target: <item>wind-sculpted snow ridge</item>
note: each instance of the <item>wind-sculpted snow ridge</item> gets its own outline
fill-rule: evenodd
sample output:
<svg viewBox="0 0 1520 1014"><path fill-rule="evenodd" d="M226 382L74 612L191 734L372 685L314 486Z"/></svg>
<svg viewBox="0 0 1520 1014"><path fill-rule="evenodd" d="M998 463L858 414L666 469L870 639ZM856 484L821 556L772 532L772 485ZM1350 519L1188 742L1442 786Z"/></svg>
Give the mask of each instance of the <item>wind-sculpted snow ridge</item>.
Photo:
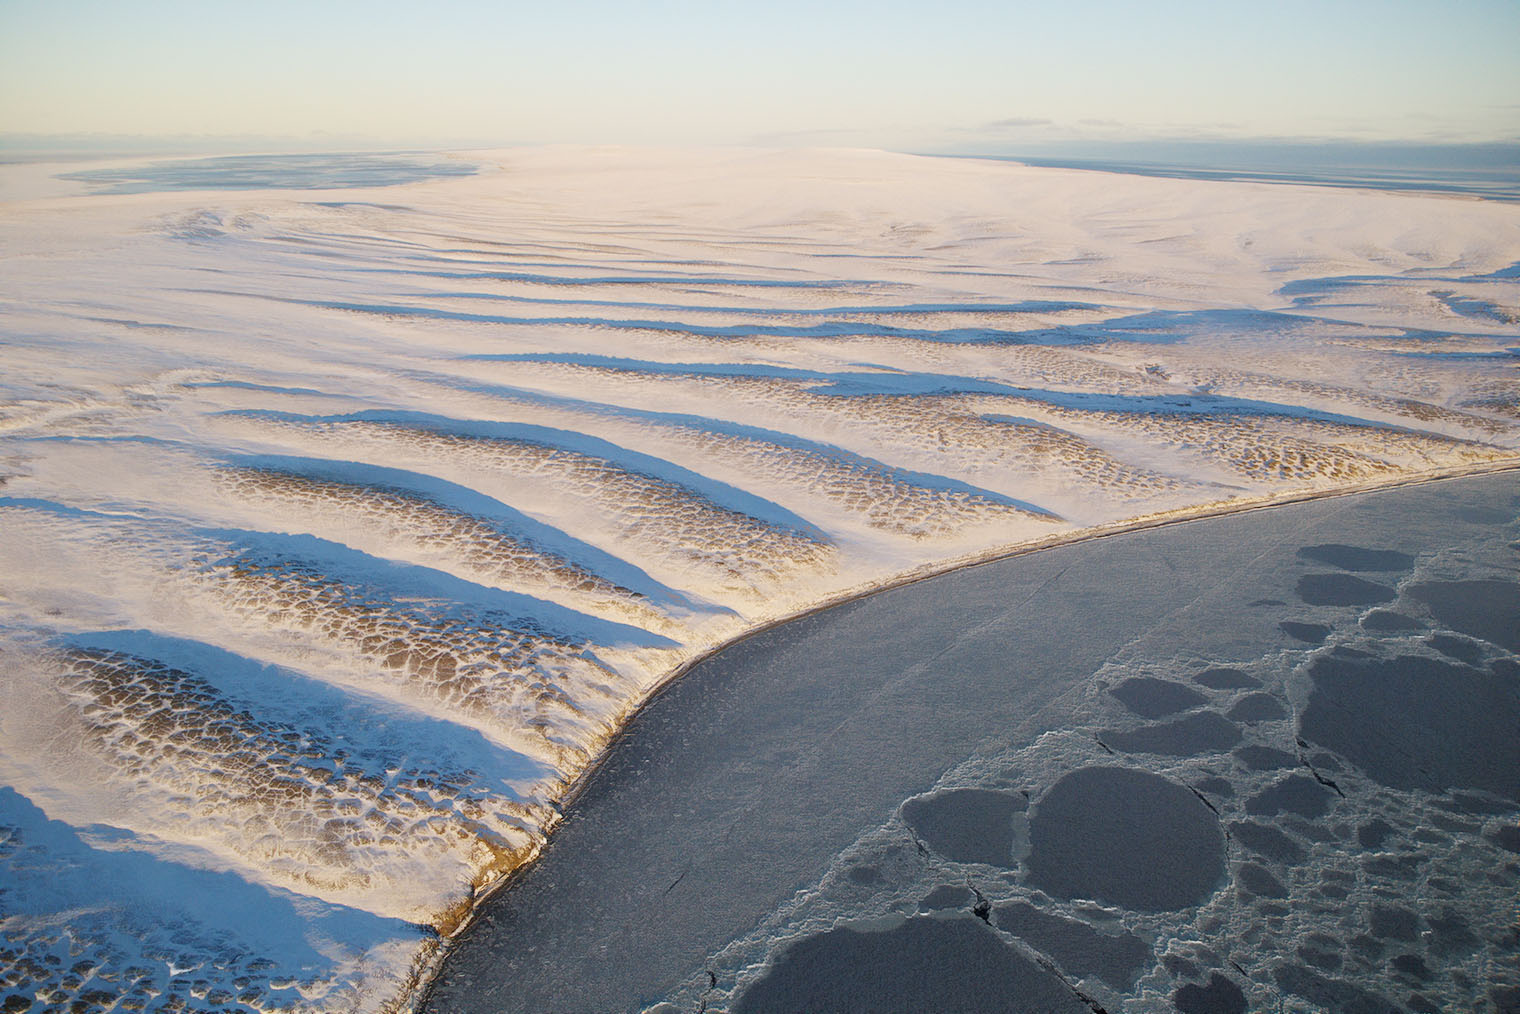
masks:
<svg viewBox="0 0 1520 1014"><path fill-rule="evenodd" d="M574 433L512 424L471 423L420 414L362 413L350 416L321 418L251 417L275 429L291 427L324 444L357 444L356 452L418 463L447 461L464 473L489 474L498 482L508 480L521 502L546 506L579 502L590 506L598 517L584 521L588 529L635 560L647 553L655 573L682 568L698 570L729 594L754 594L757 578L777 582L793 567L822 566L832 551L825 537L810 526L792 530L790 515L775 523L714 500L696 475L661 476L653 471L681 472L671 466ZM733 498L770 514L755 498L732 489Z"/></svg>
<svg viewBox="0 0 1520 1014"><path fill-rule="evenodd" d="M479 511L445 501L435 493L446 484L427 483L424 477L388 469L299 458L248 458L221 471L219 477L236 496L277 509L301 511L315 527L325 523L329 530L376 534L393 543L411 543L419 556L436 556L455 572L472 572L484 581L571 603L582 603L598 614L635 615L647 625L662 625L664 615L644 601L644 593L622 586L539 542L534 536L547 527L469 490L457 488L463 499L478 502ZM608 570L617 570L617 559L607 555ZM362 526L355 530L355 518L362 518Z"/></svg>
<svg viewBox="0 0 1520 1014"><path fill-rule="evenodd" d="M3 206L0 417L0 1010L400 1010L476 897L535 855L558 820L557 804L644 698L687 663L761 624L932 570L1110 526L1514 463L1520 455L1520 206L1434 197L1140 178L866 152L654 152L562 149L469 155L476 172L353 191L317 191L270 159L239 189L198 190L217 165L129 166L134 193L21 196ZM385 180L388 167L370 159L354 175L323 161L322 180Z"/></svg>

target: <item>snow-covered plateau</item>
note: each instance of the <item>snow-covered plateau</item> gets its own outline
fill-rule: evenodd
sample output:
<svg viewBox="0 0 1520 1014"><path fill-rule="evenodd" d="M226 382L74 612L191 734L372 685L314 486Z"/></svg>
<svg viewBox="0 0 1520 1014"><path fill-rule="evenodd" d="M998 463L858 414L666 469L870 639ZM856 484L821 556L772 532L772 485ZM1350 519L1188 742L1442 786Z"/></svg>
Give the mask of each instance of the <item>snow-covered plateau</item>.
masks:
<svg viewBox="0 0 1520 1014"><path fill-rule="evenodd" d="M1520 464L1520 204L1405 193L1155 178L865 151L654 150L566 147L428 156L445 169L391 183L382 158L339 160L206 190L208 176L135 163L104 167L149 184L103 186L100 166L0 165L0 1010L400 1010L476 897L535 855L558 821L558 805L634 710L664 681L734 637L821 605L963 563L1136 524Z"/></svg>

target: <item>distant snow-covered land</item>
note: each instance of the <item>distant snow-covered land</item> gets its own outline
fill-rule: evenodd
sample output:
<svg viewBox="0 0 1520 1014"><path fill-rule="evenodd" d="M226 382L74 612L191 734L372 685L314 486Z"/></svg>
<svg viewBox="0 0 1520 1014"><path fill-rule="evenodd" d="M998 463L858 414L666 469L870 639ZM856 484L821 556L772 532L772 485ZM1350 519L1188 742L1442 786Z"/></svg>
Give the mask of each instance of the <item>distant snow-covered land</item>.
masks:
<svg viewBox="0 0 1520 1014"><path fill-rule="evenodd" d="M208 166L107 166L116 175L59 179L74 166L0 166L0 1000L8 1011L97 1004L121 1009L397 1009L476 894L534 855L557 820L556 802L653 687L714 647L762 624L918 573L1128 523L1513 464L1520 459L1520 205L1412 194L1150 178L860 151L659 151L560 148L384 160L237 162L236 190Z"/></svg>

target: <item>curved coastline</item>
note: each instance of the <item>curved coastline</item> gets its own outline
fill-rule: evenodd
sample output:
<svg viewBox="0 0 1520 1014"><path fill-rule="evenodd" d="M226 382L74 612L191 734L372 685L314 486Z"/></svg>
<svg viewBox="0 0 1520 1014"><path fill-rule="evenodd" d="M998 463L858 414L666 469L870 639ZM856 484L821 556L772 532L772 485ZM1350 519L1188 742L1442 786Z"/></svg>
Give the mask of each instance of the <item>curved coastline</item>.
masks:
<svg viewBox="0 0 1520 1014"><path fill-rule="evenodd" d="M848 777L820 780L798 811L772 804L799 791L790 762L737 745L760 783L745 843L806 817L821 843L849 819L891 811L865 766L894 764L860 730L920 725L942 755L962 730L989 728L966 701L1007 709L964 671L913 679L913 701L884 688L895 644L958 637L952 588L1034 588L1021 577L1087 561L1026 604L1034 616L1073 601L1082 623L1058 616L984 661L1004 696L1066 648L1046 631L1066 630L1080 653L1137 622L1110 585L1173 596L1180 584L1132 546L1220 545L1214 535L1281 528L1270 511L1236 523L1205 520L1367 482L1404 483L1439 465L1515 462L1520 449L1506 372L1520 251L1520 208L1357 191L1129 178L858 151L521 148L472 154L478 175L374 191L270 189L94 196L25 175L7 192L22 256L5 286L15 298L6 419L1 653L16 706L0 725L0 877L17 912L2 933L9 1005L60 1006L147 992L166 1002L397 1012L495 903L517 912L555 879L574 900L588 826L604 826L613 849L635 830L714 826L704 809L646 803L679 794L739 721L797 701L768 671L742 677L735 665L801 638L819 655L819 713L779 728ZM696 870L656 912L678 913L693 885L749 863L740 851L689 848ZM620 944L594 917L579 932L664 973L687 949ZM832 648L821 635L896 609L895 623ZM554 1011L579 988L565 975L527 1008ZM696 940L712 923L671 914L668 939ZM682 713L690 742L640 733ZM1192 573L1220 581L1245 557L1226 554ZM712 686L735 688L727 717L707 708ZM813 683L812 659L792 652L794 680ZM238 900L205 891L210 863ZM926 752L913 743L900 760L921 776ZM573 949L546 970L583 968ZM839 820L817 806L836 786ZM1404 613L1438 624L1406 595Z"/></svg>
<svg viewBox="0 0 1520 1014"><path fill-rule="evenodd" d="M1389 480L1324 489L1294 491L1274 496L1216 502L1132 518L1027 542L1000 546L985 552L922 566L870 585L851 589L788 615L761 623L716 645L671 670L623 718L616 733L555 802L562 819L571 816L584 793L619 750L635 722L690 672L732 649L775 630L866 599L972 569L1055 550L1204 521L1365 494L1520 472L1519 457L1505 461L1407 473ZM458 944L472 932L489 905L535 869L545 849L552 845L558 824L530 858L472 897L470 910L419 965L414 987L403 999L402 1011L419 1012L427 1009L436 985Z"/></svg>
<svg viewBox="0 0 1520 1014"><path fill-rule="evenodd" d="M623 719L618 731L592 762L574 779L558 802L561 812L570 807L617 743L632 720L675 682L698 666L738 644L779 627L880 594L968 569L1045 551L1167 527L1327 499L1520 470L1520 457L1513 461L1423 472L1387 481L1319 491L1287 493L1283 495L1184 508L1086 528L1038 540L996 547L990 551L923 566L868 586L847 590L809 607L757 625L726 640L678 666L656 684ZM490 886L481 898L494 894L516 874L516 869L498 884Z"/></svg>

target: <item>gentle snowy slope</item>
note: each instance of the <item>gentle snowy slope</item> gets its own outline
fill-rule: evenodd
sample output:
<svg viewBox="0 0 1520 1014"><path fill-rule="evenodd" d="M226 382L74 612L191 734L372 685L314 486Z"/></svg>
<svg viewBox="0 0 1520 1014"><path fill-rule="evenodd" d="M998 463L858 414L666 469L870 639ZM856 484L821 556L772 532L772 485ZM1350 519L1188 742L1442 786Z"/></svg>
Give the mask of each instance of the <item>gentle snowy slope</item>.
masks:
<svg viewBox="0 0 1520 1014"><path fill-rule="evenodd" d="M908 575L1105 525L1516 462L1520 441L1520 206L1397 194L1141 178L854 151L770 152L558 148L465 155L478 173L370 189L60 193L56 179L27 199L22 176L0 188L0 261L0 992L60 1008L77 999L128 1009L382 1009L405 1003L421 969L479 892L534 854L559 818L554 804L648 693L683 664L753 627Z"/></svg>

